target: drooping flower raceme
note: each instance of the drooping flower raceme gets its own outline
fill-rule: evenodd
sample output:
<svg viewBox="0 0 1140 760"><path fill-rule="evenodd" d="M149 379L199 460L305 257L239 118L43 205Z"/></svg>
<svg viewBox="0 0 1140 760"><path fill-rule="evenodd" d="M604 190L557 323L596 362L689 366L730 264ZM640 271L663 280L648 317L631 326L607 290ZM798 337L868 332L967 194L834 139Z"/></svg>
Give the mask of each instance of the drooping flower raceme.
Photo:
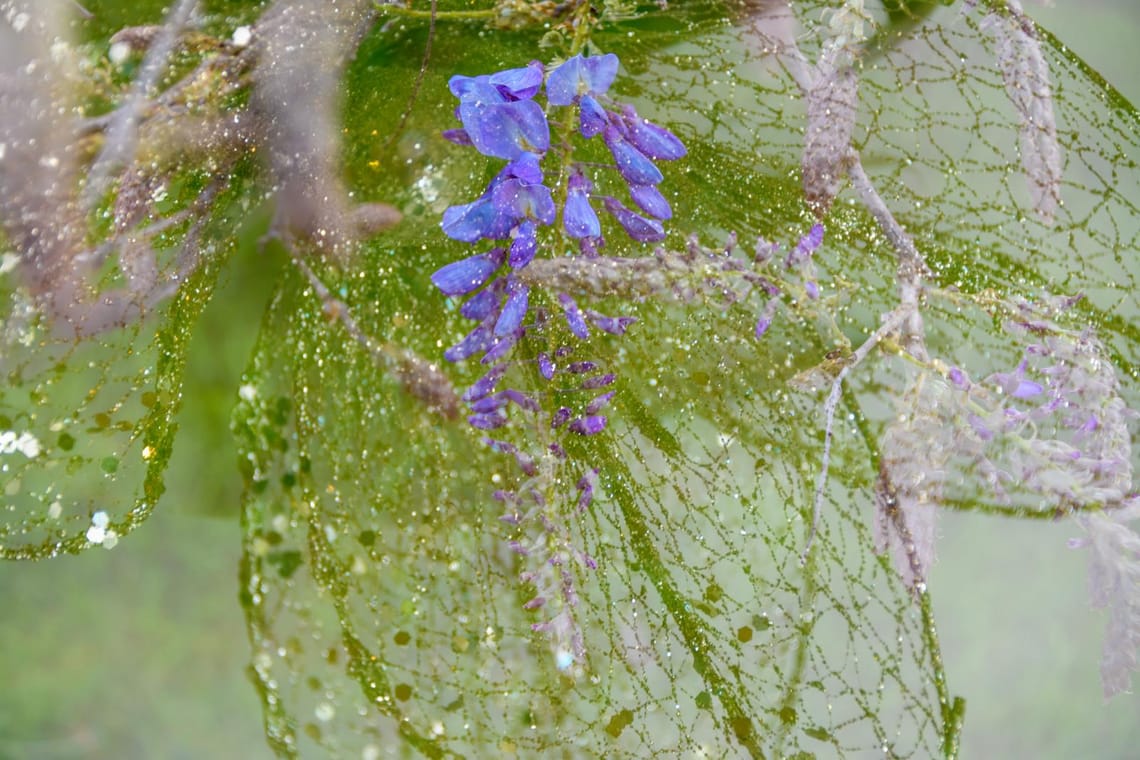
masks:
<svg viewBox="0 0 1140 760"><path fill-rule="evenodd" d="M622 336L633 318L607 316L580 307L568 293L534 293L519 274L552 242L576 243L580 254L596 257L605 244L601 208L636 242L656 242L666 237L662 222L672 216L671 206L659 187L665 178L655 162L680 159L686 152L682 142L669 131L640 117L632 106L615 103L608 94L618 72L618 57L611 54L590 57L576 56L550 69L539 62L482 76L454 76L448 86L459 101L455 114L463 126L443 132L446 139L506 162L477 199L446 209L441 226L447 237L476 246L487 240L487 248L444 266L432 275L432 282L446 297L467 297L459 312L477 325L443 355L452 362L479 357L489 370L463 394L471 427L497 436L484 439L494 450L514 456L524 479L515 489L494 494L505 505L504 521L534 531L530 538L512 542L512 548L527 561L521 577L536 592L525 608L545 611L547 618L533 627L550 635L559 670L580 669L585 653L582 633L575 619L574 568L593 569L595 560L572 544L565 518L587 508L594 496L599 470L570 459L564 436L595 436L607 428L605 409L614 395L615 374L580 356L579 343L590 338L591 329ZM499 437L513 414L525 414L537 420L540 440L516 444ZM574 161L574 151L581 143L599 136L613 163ZM509 387L511 370L524 371L548 389L529 393ZM548 111L555 124L574 124L575 132L552 141ZM533 337L533 347L516 358L516 347ZM576 111L558 119L560 108ZM537 102L544 89L547 109Z"/></svg>

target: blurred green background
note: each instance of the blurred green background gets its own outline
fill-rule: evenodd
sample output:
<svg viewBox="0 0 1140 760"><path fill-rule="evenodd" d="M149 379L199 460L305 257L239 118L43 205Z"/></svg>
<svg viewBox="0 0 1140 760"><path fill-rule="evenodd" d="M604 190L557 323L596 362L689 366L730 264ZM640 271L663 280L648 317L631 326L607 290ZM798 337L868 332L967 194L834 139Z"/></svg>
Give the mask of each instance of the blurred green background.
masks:
<svg viewBox="0 0 1140 760"><path fill-rule="evenodd" d="M4 599L0 651L0 758L129 758L268 757L257 698L244 673L249 654L237 593L240 540L237 511L241 484L228 427L242 368L251 350L262 311L283 261L248 244L231 263L198 329L191 352L178 440L169 475L170 488L153 519L116 548L37 564L0 564L0 599ZM1077 531L1072 524L1018 523L993 531L993 517L953 514L945 516L932 586L952 693L967 697L963 757L1136 758L1140 741L1140 701L1133 694L1103 704L1098 675L1099 651L1105 616L1088 608L1083 554L1066 549L1065 540ZM1140 102L1140 2L1101 0L1028 10L1133 101ZM160 2L86 2L104 29L159 19Z"/></svg>

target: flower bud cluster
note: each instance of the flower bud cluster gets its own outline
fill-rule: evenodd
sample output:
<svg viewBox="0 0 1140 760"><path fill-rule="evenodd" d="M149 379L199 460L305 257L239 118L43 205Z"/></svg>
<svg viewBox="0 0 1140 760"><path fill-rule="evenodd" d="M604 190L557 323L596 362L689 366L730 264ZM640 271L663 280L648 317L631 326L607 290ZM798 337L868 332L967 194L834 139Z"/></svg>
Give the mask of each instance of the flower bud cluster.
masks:
<svg viewBox="0 0 1140 760"><path fill-rule="evenodd" d="M590 506L598 471L573 460L567 453L566 436L592 436L604 431L616 376L578 353L593 329L622 336L634 319L608 316L581 307L569 294L539 286L523 275L544 247L544 235L575 242L580 253L597 261L605 242L597 209L603 208L635 242L661 241L672 209L658 188L664 177L654 161L681 159L686 149L671 132L640 117L632 106L615 103L606 95L619 69L616 55L576 56L551 69L538 62L488 75L452 77L448 86L460 102L455 112L463 127L443 133L451 142L476 148L483 155L508 161L477 200L446 209L441 227L449 237L470 244L489 242L489 248L442 267L430 279L446 297L468 297L458 311L477 326L443 354L450 362L478 358L489 370L461 396L469 409L468 424L481 431L500 431L518 414L533 419L527 430L541 440L516 445L497 432L485 441L492 449L513 456L523 476L517 489L495 492L507 510L502 520L520 527L522 538L511 545L527 567L520 577L537 591L525 608L542 609L549 618L533 627L550 635L559 669L578 671L586 655L581 630L575 621L574 570L595 568L594 560L574 546L565 518ZM600 136L613 163L589 164L573 161L575 130L584 142ZM607 175L626 191L635 211L614 196L598 193L595 185ZM560 124L567 135L552 145L548 112L572 108ZM527 377L533 393L509 387L511 375ZM545 94L546 109L535 99Z"/></svg>

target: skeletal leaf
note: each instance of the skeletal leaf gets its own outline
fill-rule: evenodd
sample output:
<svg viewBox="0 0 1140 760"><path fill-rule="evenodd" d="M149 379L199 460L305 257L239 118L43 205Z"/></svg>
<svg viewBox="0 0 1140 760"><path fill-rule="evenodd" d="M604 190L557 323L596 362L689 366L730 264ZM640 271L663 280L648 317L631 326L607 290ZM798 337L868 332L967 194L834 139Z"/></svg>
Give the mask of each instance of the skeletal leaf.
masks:
<svg viewBox="0 0 1140 760"><path fill-rule="evenodd" d="M1035 211L1044 222L1051 224L1061 201L1062 156L1057 136L1049 71L1031 20L1023 15L1016 0L1010 2L1011 15L1005 18L992 13L984 19L983 25L995 38L997 63L1008 96L1018 115L1021 162Z"/></svg>

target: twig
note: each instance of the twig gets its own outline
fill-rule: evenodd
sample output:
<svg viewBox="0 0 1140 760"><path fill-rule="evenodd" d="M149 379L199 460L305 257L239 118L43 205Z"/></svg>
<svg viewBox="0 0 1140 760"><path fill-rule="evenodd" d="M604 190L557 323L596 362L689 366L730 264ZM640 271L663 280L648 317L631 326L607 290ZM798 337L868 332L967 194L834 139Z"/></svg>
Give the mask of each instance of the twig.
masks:
<svg viewBox="0 0 1140 760"><path fill-rule="evenodd" d="M806 563L816 532L822 508L822 503L830 465L830 456L835 412L840 400L844 381L848 373L862 362L878 344L907 321L913 311L911 306L903 304L890 313L879 328L860 345L846 362L834 379L825 407L825 434L821 465L814 492L812 519L806 544L801 556L801 564Z"/></svg>
<svg viewBox="0 0 1140 760"><path fill-rule="evenodd" d="M458 396L449 380L436 365L430 363L412 351L389 342L381 343L372 338L359 326L347 304L333 295L302 257L289 245L292 262L304 276L322 302L322 309L329 318L340 322L350 336L370 354L376 363L395 376L409 392L426 403L432 409L451 419L458 417L459 407Z"/></svg>
<svg viewBox="0 0 1140 760"><path fill-rule="evenodd" d="M116 110L106 131L104 146L90 169L88 180L82 196L83 205L89 209L96 205L108 186L113 172L127 162L137 143L137 127L151 90L155 88L175 45L177 39L195 7L198 0L180 0L155 40L148 50L131 91L122 105Z"/></svg>

